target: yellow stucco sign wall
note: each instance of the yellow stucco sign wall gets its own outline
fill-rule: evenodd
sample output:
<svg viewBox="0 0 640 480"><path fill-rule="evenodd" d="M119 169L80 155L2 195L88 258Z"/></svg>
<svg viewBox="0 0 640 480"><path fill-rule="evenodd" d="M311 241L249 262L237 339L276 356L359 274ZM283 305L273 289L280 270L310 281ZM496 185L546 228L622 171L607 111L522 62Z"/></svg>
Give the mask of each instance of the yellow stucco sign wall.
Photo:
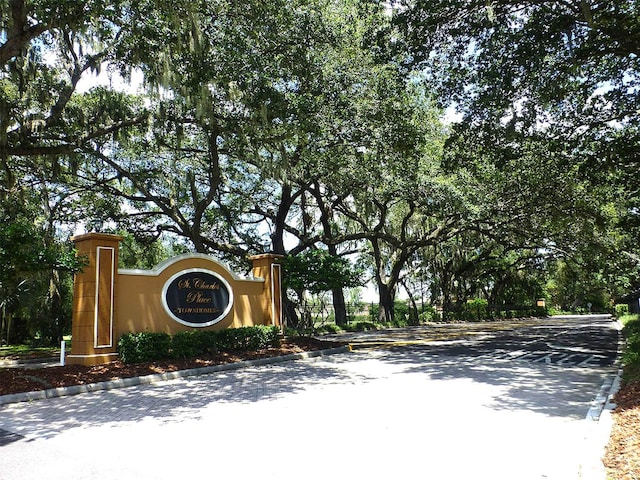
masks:
<svg viewBox="0 0 640 480"><path fill-rule="evenodd" d="M250 257L253 264L253 278L240 278L211 256L199 254L188 254L172 258L158 265L153 270L121 270L117 268L119 243L122 237L107 234L89 233L72 238L79 254L88 258L88 265L75 277L72 329L72 349L67 358L67 363L89 365L108 362L117 359L116 345L123 333L144 331L174 333L196 328L213 330L258 325L282 326L281 271L280 256L268 254Z"/></svg>

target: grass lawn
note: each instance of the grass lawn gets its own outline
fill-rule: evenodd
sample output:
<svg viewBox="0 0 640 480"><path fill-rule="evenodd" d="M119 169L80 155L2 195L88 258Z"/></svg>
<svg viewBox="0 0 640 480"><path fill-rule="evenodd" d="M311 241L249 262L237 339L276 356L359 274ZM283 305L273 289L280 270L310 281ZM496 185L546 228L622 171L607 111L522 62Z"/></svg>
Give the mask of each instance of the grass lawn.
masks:
<svg viewBox="0 0 640 480"><path fill-rule="evenodd" d="M52 347L47 347L35 346L28 344L18 344L16 345L0 346L0 361L5 360L30 359L38 358L57 357L60 355L60 346ZM71 348L71 336L64 336L66 352L69 352Z"/></svg>
<svg viewBox="0 0 640 480"><path fill-rule="evenodd" d="M628 382L635 381L640 381L640 315L627 315L620 317L620 321L623 325L623 334L625 338L625 347L622 356L622 361L624 368L624 380Z"/></svg>

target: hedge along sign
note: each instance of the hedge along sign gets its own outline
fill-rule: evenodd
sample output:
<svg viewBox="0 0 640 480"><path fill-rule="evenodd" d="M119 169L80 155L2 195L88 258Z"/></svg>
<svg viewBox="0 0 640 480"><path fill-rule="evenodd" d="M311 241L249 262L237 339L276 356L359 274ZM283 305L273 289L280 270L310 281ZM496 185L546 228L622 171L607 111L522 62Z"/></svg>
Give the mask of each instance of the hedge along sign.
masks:
<svg viewBox="0 0 640 480"><path fill-rule="evenodd" d="M162 299L164 308L173 319L184 325L192 327L207 327L220 321L229 313L233 304L233 292L229 284L220 276L214 272L204 269L189 269L177 273L167 280L163 288Z"/></svg>

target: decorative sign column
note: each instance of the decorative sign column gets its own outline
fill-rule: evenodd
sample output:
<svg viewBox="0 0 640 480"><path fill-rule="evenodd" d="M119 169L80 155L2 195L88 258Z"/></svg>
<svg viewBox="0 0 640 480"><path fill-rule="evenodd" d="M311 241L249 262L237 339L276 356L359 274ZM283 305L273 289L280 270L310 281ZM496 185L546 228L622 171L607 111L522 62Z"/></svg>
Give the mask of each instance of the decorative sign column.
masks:
<svg viewBox="0 0 640 480"><path fill-rule="evenodd" d="M253 264L253 268L252 272L254 277L263 278L265 282L262 298L262 307L266 325L271 325L283 328L283 315L282 300L281 281L282 275L280 262L283 256L274 254L263 254L249 257Z"/></svg>
<svg viewBox="0 0 640 480"><path fill-rule="evenodd" d="M117 275L118 247L122 237L115 235L91 233L73 237L79 256L87 257L88 265L75 276L72 327L72 349L66 363L73 364L90 365L112 361L117 358L116 347L117 339L114 338L114 307Z"/></svg>

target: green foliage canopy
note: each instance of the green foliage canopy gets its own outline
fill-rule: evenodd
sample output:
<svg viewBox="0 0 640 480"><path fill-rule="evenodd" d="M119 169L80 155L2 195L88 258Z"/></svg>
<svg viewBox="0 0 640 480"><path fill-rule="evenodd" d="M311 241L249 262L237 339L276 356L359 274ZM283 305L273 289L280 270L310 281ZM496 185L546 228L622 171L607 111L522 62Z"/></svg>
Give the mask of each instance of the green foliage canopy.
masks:
<svg viewBox="0 0 640 480"><path fill-rule="evenodd" d="M329 254L326 250L318 249L309 249L298 255L285 257L283 262L284 272L284 286L298 292L308 291L313 294L321 293L338 288L356 287L362 285L362 271L353 265L348 259Z"/></svg>

